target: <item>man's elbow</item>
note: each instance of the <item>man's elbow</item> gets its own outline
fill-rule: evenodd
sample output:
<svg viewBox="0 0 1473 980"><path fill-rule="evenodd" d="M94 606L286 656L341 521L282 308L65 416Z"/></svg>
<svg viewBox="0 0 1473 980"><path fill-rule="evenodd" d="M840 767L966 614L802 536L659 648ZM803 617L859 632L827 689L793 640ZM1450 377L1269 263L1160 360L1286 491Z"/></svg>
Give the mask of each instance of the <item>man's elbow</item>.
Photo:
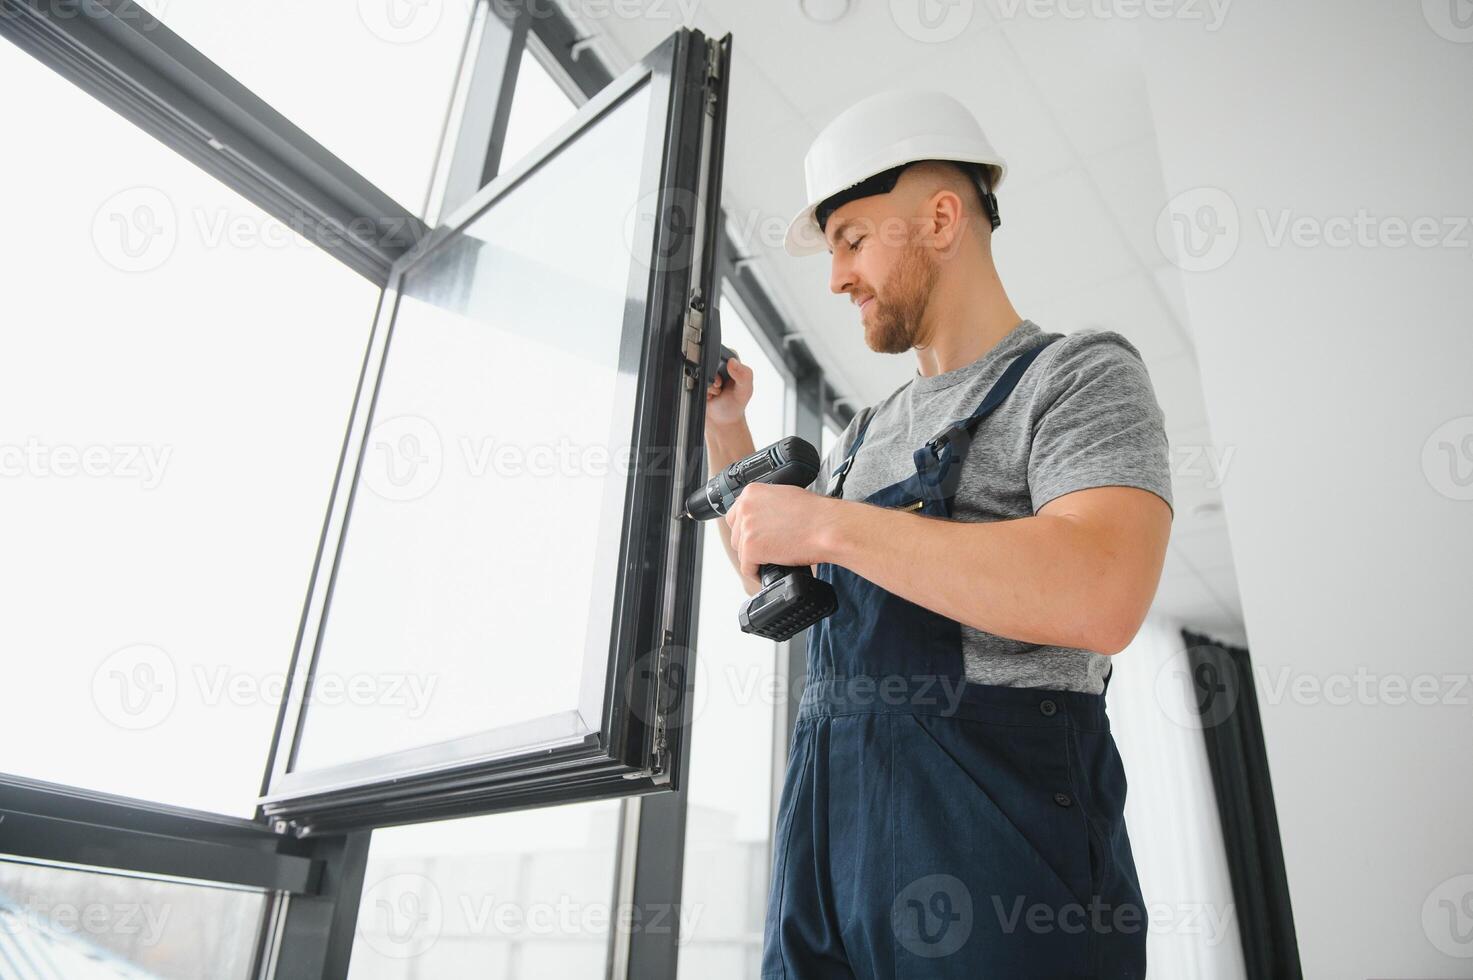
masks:
<svg viewBox="0 0 1473 980"><path fill-rule="evenodd" d="M1107 656L1113 656L1123 651L1128 645L1134 634L1126 637L1120 630L1108 631L1103 631L1098 632L1093 640L1087 645L1086 649Z"/></svg>
<svg viewBox="0 0 1473 980"><path fill-rule="evenodd" d="M1157 577L1118 571L1109 577L1114 580L1109 587L1096 590L1095 602L1091 603L1091 614L1086 617L1086 643L1082 644L1084 648L1109 656L1123 652L1136 638L1154 601Z"/></svg>
<svg viewBox="0 0 1473 980"><path fill-rule="evenodd" d="M1145 618L1145 614L1122 616L1117 612L1112 615L1107 613L1095 627L1085 648L1107 656L1112 656L1124 651L1135 638Z"/></svg>

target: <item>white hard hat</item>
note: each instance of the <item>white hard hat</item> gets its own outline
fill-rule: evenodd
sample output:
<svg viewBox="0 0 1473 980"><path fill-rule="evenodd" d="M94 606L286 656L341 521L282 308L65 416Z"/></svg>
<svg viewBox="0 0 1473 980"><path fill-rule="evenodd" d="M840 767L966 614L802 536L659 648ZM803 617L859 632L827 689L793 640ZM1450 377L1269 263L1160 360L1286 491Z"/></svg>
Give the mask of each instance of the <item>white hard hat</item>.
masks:
<svg viewBox="0 0 1473 980"><path fill-rule="evenodd" d="M816 137L804 160L808 203L790 223L784 242L787 253L798 256L822 252L828 247L816 215L819 205L835 195L900 165L930 158L985 165L994 169L993 190L1008 171L1005 162L994 150L973 114L954 97L938 91L887 91L861 100L836 116Z"/></svg>

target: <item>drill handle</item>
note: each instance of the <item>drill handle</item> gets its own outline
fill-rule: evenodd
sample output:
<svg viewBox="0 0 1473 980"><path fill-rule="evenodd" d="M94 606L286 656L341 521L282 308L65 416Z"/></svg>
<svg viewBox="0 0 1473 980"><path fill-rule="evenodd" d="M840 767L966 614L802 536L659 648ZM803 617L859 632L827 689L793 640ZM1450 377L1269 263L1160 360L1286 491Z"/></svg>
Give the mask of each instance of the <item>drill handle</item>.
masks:
<svg viewBox="0 0 1473 980"><path fill-rule="evenodd" d="M770 564L761 564L758 570L758 576L764 588L790 575L799 573L811 576L811 571L806 566L799 568Z"/></svg>

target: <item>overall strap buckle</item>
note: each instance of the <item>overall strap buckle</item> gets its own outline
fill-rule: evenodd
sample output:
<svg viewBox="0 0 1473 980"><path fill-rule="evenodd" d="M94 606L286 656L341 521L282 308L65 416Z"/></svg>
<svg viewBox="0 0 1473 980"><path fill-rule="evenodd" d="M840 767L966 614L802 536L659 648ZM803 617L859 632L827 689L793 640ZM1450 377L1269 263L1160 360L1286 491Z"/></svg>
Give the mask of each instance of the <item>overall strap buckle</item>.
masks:
<svg viewBox="0 0 1473 980"><path fill-rule="evenodd" d="M950 423L937 432L925 442L924 447L935 457L939 460L943 447L952 441L954 433L958 431L958 424Z"/></svg>
<svg viewBox="0 0 1473 980"><path fill-rule="evenodd" d="M865 437L869 424L873 420L874 411L872 407L863 410L863 418L855 439L846 456L831 474L829 496L834 497L842 497L845 478Z"/></svg>

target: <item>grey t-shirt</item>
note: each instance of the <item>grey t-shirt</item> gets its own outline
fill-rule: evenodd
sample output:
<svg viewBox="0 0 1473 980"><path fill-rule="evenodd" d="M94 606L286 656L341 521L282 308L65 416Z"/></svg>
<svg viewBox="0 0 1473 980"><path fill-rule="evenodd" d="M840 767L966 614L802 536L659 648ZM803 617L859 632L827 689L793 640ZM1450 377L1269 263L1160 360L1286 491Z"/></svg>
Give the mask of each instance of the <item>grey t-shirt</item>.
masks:
<svg viewBox="0 0 1473 980"><path fill-rule="evenodd" d="M996 521L1030 516L1056 497L1082 489L1114 485L1147 489L1172 505L1168 452L1163 416L1139 351L1115 331L1085 330L1066 335L1048 334L1026 319L983 356L968 365L931 377L916 375L873 408L873 418L843 485L842 498L857 501L916 473L912 454L949 422L970 417L1012 358L1051 337L1061 337L1043 351L1022 377L1012 394L978 425L956 486L951 519L966 521ZM987 633L961 624L966 676L969 682L1012 687L1032 687L1101 693L1111 658L1088 650L1035 645ZM827 494L830 474L846 456L868 411L858 412L823 460L812 490Z"/></svg>

